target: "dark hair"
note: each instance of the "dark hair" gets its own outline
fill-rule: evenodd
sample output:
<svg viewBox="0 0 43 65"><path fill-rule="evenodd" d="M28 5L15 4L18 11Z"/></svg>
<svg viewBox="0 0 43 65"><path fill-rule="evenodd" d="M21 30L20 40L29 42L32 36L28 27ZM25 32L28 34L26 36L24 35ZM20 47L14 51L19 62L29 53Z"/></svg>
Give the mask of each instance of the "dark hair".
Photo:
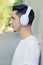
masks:
<svg viewBox="0 0 43 65"><path fill-rule="evenodd" d="M15 5L12 7L12 11L17 10L17 14L18 14L22 15L26 13L28 6L24 4L18 4L20 5ZM33 8L30 12L29 16L28 14L29 19L29 23L27 24L31 25L34 19L34 13Z"/></svg>

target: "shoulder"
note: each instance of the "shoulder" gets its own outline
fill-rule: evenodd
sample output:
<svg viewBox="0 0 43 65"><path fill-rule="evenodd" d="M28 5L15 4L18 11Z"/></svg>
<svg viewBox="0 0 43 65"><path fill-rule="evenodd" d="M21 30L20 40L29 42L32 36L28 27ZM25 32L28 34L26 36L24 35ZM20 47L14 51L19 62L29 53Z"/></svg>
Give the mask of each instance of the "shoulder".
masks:
<svg viewBox="0 0 43 65"><path fill-rule="evenodd" d="M40 44L38 43L40 43L38 39L36 37L32 37L27 43L26 46L25 50L27 50L25 51L30 53L31 52L31 53L35 53L39 54L40 52ZM30 52L29 52L29 51L30 51Z"/></svg>
<svg viewBox="0 0 43 65"><path fill-rule="evenodd" d="M32 36L28 39L27 40L27 44L26 44L28 48L31 47L36 48L40 48L40 42L37 37L33 36Z"/></svg>
<svg viewBox="0 0 43 65"><path fill-rule="evenodd" d="M28 37L27 41L26 39L27 43L35 43L39 44L40 42L37 37L32 35L33 36Z"/></svg>

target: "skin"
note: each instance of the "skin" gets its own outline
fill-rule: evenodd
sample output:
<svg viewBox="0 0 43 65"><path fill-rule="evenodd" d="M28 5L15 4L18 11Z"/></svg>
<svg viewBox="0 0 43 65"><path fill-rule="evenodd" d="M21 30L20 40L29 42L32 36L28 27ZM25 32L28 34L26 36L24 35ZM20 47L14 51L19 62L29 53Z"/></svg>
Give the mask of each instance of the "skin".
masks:
<svg viewBox="0 0 43 65"><path fill-rule="evenodd" d="M12 16L10 22L10 24L13 28L14 32L18 31L22 39L28 38L27 37L32 35L31 26L32 25L28 25L24 27L20 25L20 19L18 15L17 14L16 15L17 11L13 11Z"/></svg>
<svg viewBox="0 0 43 65"><path fill-rule="evenodd" d="M13 11L12 14L10 22L10 24L13 28L14 32L15 32L19 29L20 25L19 20L19 16L17 16L16 12L18 11Z"/></svg>

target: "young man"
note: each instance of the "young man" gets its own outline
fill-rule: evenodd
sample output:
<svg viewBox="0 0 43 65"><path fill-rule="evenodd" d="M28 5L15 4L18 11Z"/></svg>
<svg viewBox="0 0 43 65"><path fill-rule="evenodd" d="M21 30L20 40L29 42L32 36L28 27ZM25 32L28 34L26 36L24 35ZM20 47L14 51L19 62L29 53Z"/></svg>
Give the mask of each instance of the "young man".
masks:
<svg viewBox="0 0 43 65"><path fill-rule="evenodd" d="M28 6L24 4L19 4L21 5L16 5L12 7L12 11L13 11L10 23L12 25L14 32L18 31L21 37L22 38L15 51L13 58L12 65L39 65L40 51L40 45L38 40L32 33L31 28L34 18L34 12L32 8L33 7Z"/></svg>

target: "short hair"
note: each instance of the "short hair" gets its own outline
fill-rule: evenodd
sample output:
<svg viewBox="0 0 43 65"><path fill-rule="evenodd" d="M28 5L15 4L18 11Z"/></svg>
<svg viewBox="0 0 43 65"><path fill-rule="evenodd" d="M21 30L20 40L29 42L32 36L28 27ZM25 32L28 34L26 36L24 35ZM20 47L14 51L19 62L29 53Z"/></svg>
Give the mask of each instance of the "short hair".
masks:
<svg viewBox="0 0 43 65"><path fill-rule="evenodd" d="M21 16L26 13L28 6L29 5L22 4L18 4L20 5L15 5L12 7L12 11L13 11L17 10L17 14L20 14ZM28 25L31 25L34 19L34 12L32 8L28 16L29 17L29 21Z"/></svg>

